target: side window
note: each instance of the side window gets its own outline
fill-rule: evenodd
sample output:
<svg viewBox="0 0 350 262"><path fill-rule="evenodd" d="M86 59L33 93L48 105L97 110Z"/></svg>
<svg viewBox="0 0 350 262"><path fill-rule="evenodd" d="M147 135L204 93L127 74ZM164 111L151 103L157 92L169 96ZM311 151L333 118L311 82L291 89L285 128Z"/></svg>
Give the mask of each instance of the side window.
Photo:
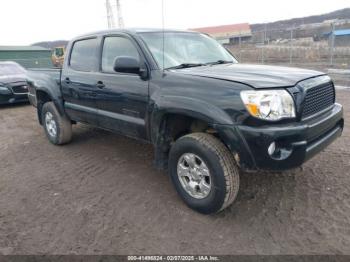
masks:
<svg viewBox="0 0 350 262"><path fill-rule="evenodd" d="M104 41L103 47L102 60L102 71L110 73L114 73L113 66L114 62L117 57L122 56L128 56L136 58L138 60L140 59L139 54L137 49L134 45L129 39L122 37L106 37Z"/></svg>
<svg viewBox="0 0 350 262"><path fill-rule="evenodd" d="M96 71L98 63L97 55L98 45L98 40L94 38L94 39L79 40L74 43L70 59L70 65L74 70L81 71L91 72L92 71Z"/></svg>

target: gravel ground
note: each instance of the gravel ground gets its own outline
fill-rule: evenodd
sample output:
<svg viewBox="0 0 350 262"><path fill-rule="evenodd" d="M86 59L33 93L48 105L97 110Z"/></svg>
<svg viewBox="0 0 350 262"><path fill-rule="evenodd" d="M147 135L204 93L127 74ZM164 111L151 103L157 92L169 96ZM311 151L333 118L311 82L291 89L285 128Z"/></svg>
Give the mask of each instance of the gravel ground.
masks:
<svg viewBox="0 0 350 262"><path fill-rule="evenodd" d="M28 105L0 107L0 254L192 254L350 254L350 133L349 129L350 115L350 90L338 91L338 99L345 107L346 126L342 137L320 154L298 169L281 173L241 174L241 188L237 201L225 211L215 215L207 216L201 215L187 208L178 197L165 173L157 170L152 166L153 147L108 132L81 125L74 126L74 142L65 146L53 146L47 140L42 129L37 123L35 109Z"/></svg>

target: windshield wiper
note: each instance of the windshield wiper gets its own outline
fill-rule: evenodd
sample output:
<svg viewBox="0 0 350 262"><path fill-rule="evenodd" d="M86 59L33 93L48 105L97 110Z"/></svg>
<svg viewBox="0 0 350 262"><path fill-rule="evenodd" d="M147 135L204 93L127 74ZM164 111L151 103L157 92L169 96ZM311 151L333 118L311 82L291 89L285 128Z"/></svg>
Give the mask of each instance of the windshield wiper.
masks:
<svg viewBox="0 0 350 262"><path fill-rule="evenodd" d="M207 65L211 65L224 64L233 63L233 61L219 60L218 60L214 62L207 63Z"/></svg>
<svg viewBox="0 0 350 262"><path fill-rule="evenodd" d="M179 65L166 68L165 68L166 70L171 69L181 69L193 67L205 66L207 64L199 63L183 63Z"/></svg>

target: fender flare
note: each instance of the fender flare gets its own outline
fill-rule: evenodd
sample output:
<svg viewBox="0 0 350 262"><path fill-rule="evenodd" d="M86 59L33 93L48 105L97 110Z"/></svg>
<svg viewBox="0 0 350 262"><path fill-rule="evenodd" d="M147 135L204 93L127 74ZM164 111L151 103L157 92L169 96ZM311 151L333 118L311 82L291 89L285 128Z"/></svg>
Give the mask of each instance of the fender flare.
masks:
<svg viewBox="0 0 350 262"><path fill-rule="evenodd" d="M169 148L170 142L165 135L167 124L164 120L167 114L176 114L193 118L203 121L209 124L209 126L216 130L220 138L233 154L237 162L243 169L248 170L254 169L255 163L253 155L239 131L235 122L227 112L216 106L208 102L193 98L176 96L159 96L154 104L151 119L151 138L155 148L155 163L158 168L166 169L168 157L167 151Z"/></svg>
<svg viewBox="0 0 350 262"><path fill-rule="evenodd" d="M162 127L162 123L166 115L171 114L176 114L185 116L201 120L211 125L217 124L230 125L234 124L230 116L223 110L216 106L205 101L193 98L181 96L160 96L158 101L154 101L153 109L150 120L151 120L151 141L156 142L159 133Z"/></svg>
<svg viewBox="0 0 350 262"><path fill-rule="evenodd" d="M27 80L28 84L32 86L35 90L36 96L37 98L37 95L38 91L43 92L53 101L58 110L61 115L65 115L65 111L64 109L63 102L60 85L60 79L55 79L50 75L42 73L35 71L31 72L28 72L27 76Z"/></svg>
<svg viewBox="0 0 350 262"><path fill-rule="evenodd" d="M49 89L44 87L39 87L41 88L36 88L36 97L38 97L38 92L41 92L46 94L55 105L58 111L62 116L65 115L64 107L63 105L63 101L61 97L57 97L52 94Z"/></svg>
<svg viewBox="0 0 350 262"><path fill-rule="evenodd" d="M166 136L168 126L165 120L167 115L172 114L184 116L200 120L209 124L208 125L213 127L217 124L228 125L234 125L233 121L229 115L223 110L216 106L205 101L193 98L181 96L160 96L155 100L151 101L151 107L150 126L151 128L150 133L150 137L155 149L155 165L160 169L167 169L168 159L168 152L170 148L171 140Z"/></svg>

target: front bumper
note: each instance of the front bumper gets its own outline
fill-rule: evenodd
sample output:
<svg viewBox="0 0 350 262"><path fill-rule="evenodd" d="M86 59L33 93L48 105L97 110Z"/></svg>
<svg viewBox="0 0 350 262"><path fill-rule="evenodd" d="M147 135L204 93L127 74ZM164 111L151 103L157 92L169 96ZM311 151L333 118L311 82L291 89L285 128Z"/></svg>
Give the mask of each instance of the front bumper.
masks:
<svg viewBox="0 0 350 262"><path fill-rule="evenodd" d="M0 104L11 104L15 103L28 102L28 95L26 94L0 94Z"/></svg>
<svg viewBox="0 0 350 262"><path fill-rule="evenodd" d="M321 151L325 148L341 135L344 126L343 113L343 107L339 104L335 104L332 109L314 118L303 121L290 124L271 126L256 127L240 126L218 126L219 134L226 144L233 152L238 153L240 165L245 169L281 170L293 168L301 165ZM275 141L277 150L271 156L268 152L268 147Z"/></svg>

